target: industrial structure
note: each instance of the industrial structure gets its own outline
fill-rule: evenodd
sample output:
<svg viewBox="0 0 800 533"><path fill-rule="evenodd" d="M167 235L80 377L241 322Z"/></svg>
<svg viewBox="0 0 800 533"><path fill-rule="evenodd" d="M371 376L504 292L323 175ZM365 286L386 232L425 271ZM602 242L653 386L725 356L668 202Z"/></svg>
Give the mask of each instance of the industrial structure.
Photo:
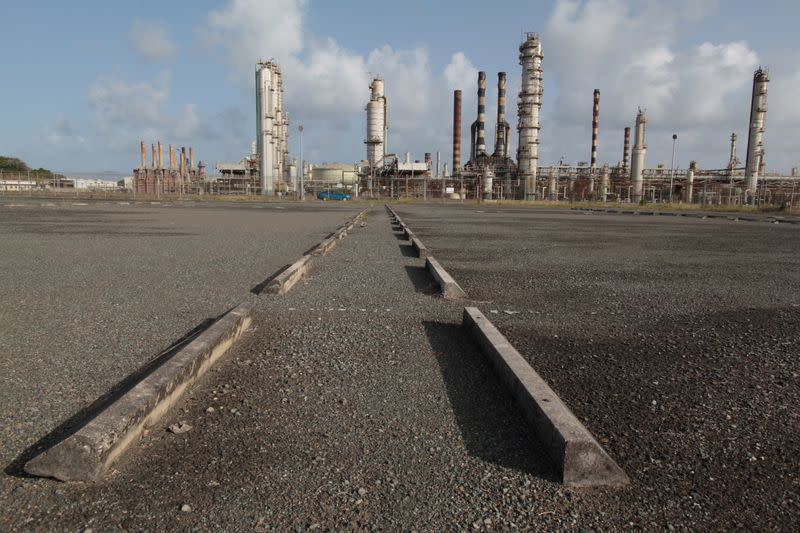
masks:
<svg viewBox="0 0 800 533"><path fill-rule="evenodd" d="M519 47L519 59L522 66L522 81L518 104L518 142L517 161L518 175L524 186L524 199L533 199L536 188L540 123L540 115L543 91L542 62L543 58L541 42L537 33L527 33L525 40Z"/></svg>
<svg viewBox="0 0 800 533"><path fill-rule="evenodd" d="M185 147L181 148L180 153L176 155L173 145L169 144L169 160L168 167L164 159L163 146L161 142L152 144L150 165L147 164L147 148L145 142L141 140L140 147L140 167L133 170L133 192L141 194L185 194L202 192L205 175L205 165L201 160L195 168L193 147L189 147L188 155Z"/></svg>
<svg viewBox="0 0 800 533"><path fill-rule="evenodd" d="M767 109L766 99L769 76L766 70L759 67L754 74L747 151L745 170L745 175L747 182L748 203L753 203L756 196L759 173L763 174L764 162L764 151L763 140L765 116Z"/></svg>
<svg viewBox="0 0 800 533"><path fill-rule="evenodd" d="M281 71L278 65L274 61L257 62L256 69L256 105L257 119L256 123L258 163L261 193L270 196L275 194L275 180L286 183L292 180L291 171L292 162L289 156L288 143L289 119L283 108L283 81Z"/></svg>

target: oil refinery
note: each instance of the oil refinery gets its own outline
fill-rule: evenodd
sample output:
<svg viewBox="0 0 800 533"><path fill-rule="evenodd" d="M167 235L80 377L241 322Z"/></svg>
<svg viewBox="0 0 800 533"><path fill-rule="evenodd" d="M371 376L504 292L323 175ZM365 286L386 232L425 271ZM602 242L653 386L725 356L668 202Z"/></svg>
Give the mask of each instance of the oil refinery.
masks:
<svg viewBox="0 0 800 533"><path fill-rule="evenodd" d="M390 150L390 86L378 75L371 80L365 108L365 159L356 162L314 163L291 157L289 149L290 120L284 109L284 87L282 71L276 61L259 61L255 67L256 135L251 152L237 163L217 163L214 177L207 176L202 163L194 167L192 147L187 158L183 149L176 160L171 144L169 169L164 166L161 142L153 145L152 164L147 164L145 142L141 142L141 166L134 170L133 187L137 193L223 193L300 198L303 191L313 195L322 190L338 190L353 197L382 198L579 201L621 202L626 203L668 202L701 203L705 205L791 205L800 179L794 169L790 175L766 175L764 141L768 72L760 67L754 73L745 165L741 166L736 154L736 135L732 133L729 160L715 169L699 169L694 161L682 170L679 165L647 167L646 110L640 106L633 117L633 126L624 128L622 159L618 162L598 162L601 88L593 90L589 162L540 166L539 157L543 87L543 48L539 33L525 33L519 48L520 90L517 96L517 150L511 147L511 127L506 119L506 72L497 72L496 115L493 127L486 122L487 72L477 73L477 106L475 118L470 124L468 159L462 159L462 89L453 91L452 149L451 166L442 165L441 150L432 148L420 159L403 149ZM488 145L486 130L494 132L494 147Z"/></svg>

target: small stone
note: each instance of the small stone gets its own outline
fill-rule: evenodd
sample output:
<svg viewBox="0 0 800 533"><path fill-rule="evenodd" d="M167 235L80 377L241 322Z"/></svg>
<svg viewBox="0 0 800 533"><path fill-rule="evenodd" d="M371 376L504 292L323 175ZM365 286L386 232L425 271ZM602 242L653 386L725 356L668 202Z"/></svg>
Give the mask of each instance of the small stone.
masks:
<svg viewBox="0 0 800 533"><path fill-rule="evenodd" d="M215 411L214 407L209 406L205 411L210 414L215 412Z"/></svg>
<svg viewBox="0 0 800 533"><path fill-rule="evenodd" d="M183 512L187 513L192 512L192 510L191 506L187 504L183 504L180 509Z"/></svg>
<svg viewBox="0 0 800 533"><path fill-rule="evenodd" d="M174 434L181 434L190 431L193 427L189 424L184 421L174 424L170 425L168 428L169 431Z"/></svg>
<svg viewBox="0 0 800 533"><path fill-rule="evenodd" d="M359 488L358 491L359 496L364 496L367 492L368 491L364 488Z"/></svg>

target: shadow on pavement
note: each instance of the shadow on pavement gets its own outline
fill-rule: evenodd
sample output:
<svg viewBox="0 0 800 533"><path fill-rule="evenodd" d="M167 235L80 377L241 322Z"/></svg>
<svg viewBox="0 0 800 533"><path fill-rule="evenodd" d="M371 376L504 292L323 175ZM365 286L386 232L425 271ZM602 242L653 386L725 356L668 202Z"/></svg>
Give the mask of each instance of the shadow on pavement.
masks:
<svg viewBox="0 0 800 533"><path fill-rule="evenodd" d="M532 474L549 481L559 482L559 476L551 465L545 450L536 438L520 410L496 377L492 368L469 339L460 325L425 321L424 326L431 346L435 353L445 384L450 403L469 454L482 460L504 467Z"/></svg>
<svg viewBox="0 0 800 533"><path fill-rule="evenodd" d="M412 266L406 265L405 269L408 276L412 282L416 291L423 294L432 295L439 293L439 288L435 281L424 266ZM410 246L407 246L408 249L413 253L413 251ZM416 257L414 254L412 257Z"/></svg>
<svg viewBox="0 0 800 533"><path fill-rule="evenodd" d="M89 405L79 411L25 450L3 469L6 475L29 478L34 477L24 471L25 464L36 456L49 449L79 430L114 402L120 398L142 380L166 362L174 355L207 329L212 324L227 313L230 309L215 318L210 318L203 321L181 338L176 341L152 360L120 381L107 392Z"/></svg>
<svg viewBox="0 0 800 533"><path fill-rule="evenodd" d="M401 252L404 257L418 257L416 253L410 244L405 244L401 243L399 245Z"/></svg>

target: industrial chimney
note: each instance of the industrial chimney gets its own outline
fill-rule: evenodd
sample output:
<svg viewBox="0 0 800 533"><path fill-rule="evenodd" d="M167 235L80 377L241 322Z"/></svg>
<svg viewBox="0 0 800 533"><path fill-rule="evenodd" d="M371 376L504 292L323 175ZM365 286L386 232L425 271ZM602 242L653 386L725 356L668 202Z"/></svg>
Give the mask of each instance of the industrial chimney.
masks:
<svg viewBox="0 0 800 533"><path fill-rule="evenodd" d="M737 138L736 133L732 133L730 140L730 152L728 166L728 170L731 171L735 168L738 163L738 160L736 156L736 144Z"/></svg>
<svg viewBox="0 0 800 533"><path fill-rule="evenodd" d="M470 161L476 162L478 156L486 154L485 133L485 106L486 84L486 74L483 70L478 73L478 111L477 120L471 125L471 154Z"/></svg>
<svg viewBox="0 0 800 533"><path fill-rule="evenodd" d="M537 172L541 101L543 89L542 82L542 70L541 63L543 58L541 44L537 33L526 33L526 40L519 46L520 54L519 59L522 66L522 81L518 104L518 139L519 143L517 152L518 168L518 174L524 184L524 199L530 199L534 197L536 189L536 176Z"/></svg>
<svg viewBox="0 0 800 533"><path fill-rule="evenodd" d="M633 151L633 156L631 168L632 196L632 202L637 203L641 202L643 191L643 173L645 164L646 146L645 136L646 122L645 112L639 107L636 119L635 135Z"/></svg>
<svg viewBox="0 0 800 533"><path fill-rule="evenodd" d="M595 89L593 95L592 133L590 168L593 177L597 163L597 147L598 139L599 117L600 95L599 89Z"/></svg>
<svg viewBox="0 0 800 533"><path fill-rule="evenodd" d="M756 189L758 184L759 171L762 166L762 161L764 154L763 140L765 116L767 109L766 95L769 76L766 70L759 67L754 74L748 142L745 174L750 203L754 202Z"/></svg>
<svg viewBox="0 0 800 533"><path fill-rule="evenodd" d="M509 129L509 125L505 119L506 93L506 72L499 72L498 77L497 92L498 90L497 112L496 133L495 140L494 157L499 158L507 158L507 133Z"/></svg>
<svg viewBox="0 0 800 533"><path fill-rule="evenodd" d="M453 153L452 170L454 175L458 175L461 165L461 114L462 92L461 90L455 90L454 93L453 116Z"/></svg>
<svg viewBox="0 0 800 533"><path fill-rule="evenodd" d="M624 132L623 158L622 163L622 172L623 176L627 176L630 166L630 139L631 127L625 127Z"/></svg>

